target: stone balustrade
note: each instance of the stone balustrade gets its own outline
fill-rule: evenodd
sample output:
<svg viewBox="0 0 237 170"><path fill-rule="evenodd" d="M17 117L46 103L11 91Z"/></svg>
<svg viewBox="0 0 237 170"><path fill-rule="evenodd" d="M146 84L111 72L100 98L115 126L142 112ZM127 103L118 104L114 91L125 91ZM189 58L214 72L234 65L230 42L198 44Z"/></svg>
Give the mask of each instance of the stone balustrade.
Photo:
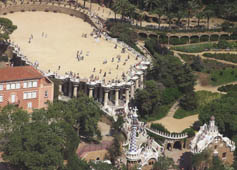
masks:
<svg viewBox="0 0 237 170"><path fill-rule="evenodd" d="M158 130L152 129L146 127L146 130L152 133L167 139L175 140L179 140L184 139L188 137L187 133L175 134L163 132Z"/></svg>

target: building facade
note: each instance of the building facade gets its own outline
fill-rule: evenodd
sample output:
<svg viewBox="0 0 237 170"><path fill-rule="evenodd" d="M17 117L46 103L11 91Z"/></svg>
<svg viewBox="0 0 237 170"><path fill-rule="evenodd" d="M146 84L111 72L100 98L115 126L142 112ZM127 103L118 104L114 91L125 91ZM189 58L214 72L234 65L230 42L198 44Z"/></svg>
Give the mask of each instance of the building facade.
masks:
<svg viewBox="0 0 237 170"><path fill-rule="evenodd" d="M34 109L38 109L47 107L47 101L52 102L54 94L54 83L31 66L20 66L18 67L9 67L0 69L0 107L4 107L8 104L13 104L30 112Z"/></svg>
<svg viewBox="0 0 237 170"><path fill-rule="evenodd" d="M195 136L190 145L191 147L191 152L195 154L196 153L200 153L206 149L210 150L212 151L212 155L217 156L225 163L230 164L230 165L233 163L234 159L235 143L228 138L229 137L224 137L223 135L219 133L218 128L215 124L215 118L213 115L210 120L209 125L205 124L202 126L201 126L199 131Z"/></svg>

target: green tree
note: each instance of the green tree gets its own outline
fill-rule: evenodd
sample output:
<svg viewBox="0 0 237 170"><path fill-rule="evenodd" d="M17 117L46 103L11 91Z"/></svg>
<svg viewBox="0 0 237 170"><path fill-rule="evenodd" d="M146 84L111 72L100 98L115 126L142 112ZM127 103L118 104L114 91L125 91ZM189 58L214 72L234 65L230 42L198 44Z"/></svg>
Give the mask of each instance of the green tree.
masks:
<svg viewBox="0 0 237 170"><path fill-rule="evenodd" d="M159 157L157 162L153 165L152 170L164 170L173 169L177 169L177 165L176 167L172 158L164 157Z"/></svg>
<svg viewBox="0 0 237 170"><path fill-rule="evenodd" d="M1 18L0 16L0 40L3 39L8 39L10 34L16 29L17 29L17 26L15 25L13 25L12 21L6 18Z"/></svg>
<svg viewBox="0 0 237 170"><path fill-rule="evenodd" d="M215 16L215 14L213 10L211 9L205 8L205 10L203 12L204 16L206 16L207 20L207 29L209 29L210 18L214 16Z"/></svg>
<svg viewBox="0 0 237 170"><path fill-rule="evenodd" d="M32 170L43 169L54 170L63 167L63 156L62 151L65 146L65 141L63 129L60 128L57 124L53 123L49 124L45 122L33 122L26 124L19 129L13 130L9 136L7 144L3 148L4 153L3 155L3 159L8 161L12 165L16 167L21 170Z"/></svg>
<svg viewBox="0 0 237 170"><path fill-rule="evenodd" d="M146 9L150 11L151 12L154 8L154 7L158 5L158 0L144 0L144 2Z"/></svg>

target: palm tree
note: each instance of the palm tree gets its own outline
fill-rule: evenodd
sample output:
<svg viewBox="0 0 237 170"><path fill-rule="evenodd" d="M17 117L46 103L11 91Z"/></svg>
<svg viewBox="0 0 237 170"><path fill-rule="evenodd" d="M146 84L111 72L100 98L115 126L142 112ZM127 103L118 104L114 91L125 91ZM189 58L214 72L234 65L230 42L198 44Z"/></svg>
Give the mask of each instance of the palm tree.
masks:
<svg viewBox="0 0 237 170"><path fill-rule="evenodd" d="M128 6L131 4L127 1L129 0L116 0L115 3L114 3L112 8L115 13L115 21L116 19L116 13L121 14L121 19L123 20L125 14L127 14L128 8Z"/></svg>
<svg viewBox="0 0 237 170"><path fill-rule="evenodd" d="M158 0L145 0L145 2L144 0L145 6L148 10L149 8L149 11L152 11L154 7L154 6L158 6Z"/></svg>
<svg viewBox="0 0 237 170"><path fill-rule="evenodd" d="M209 26L210 18L214 16L215 14L213 10L209 9L206 8L203 12L205 14L203 15L207 17L207 29L209 29Z"/></svg>
<svg viewBox="0 0 237 170"><path fill-rule="evenodd" d="M200 25L200 19L202 19L204 14L202 13L204 12L199 12L199 14L198 12L196 16L198 20L198 28Z"/></svg>
<svg viewBox="0 0 237 170"><path fill-rule="evenodd" d="M187 6L188 11L187 9L188 23L188 27L189 29L190 22L190 18L194 10L195 12L196 8L197 10L198 4L197 0L190 0L192 1L188 1Z"/></svg>
<svg viewBox="0 0 237 170"><path fill-rule="evenodd" d="M155 9L154 13L158 15L158 27L160 30L161 18L161 17L164 13L164 11L162 7L159 7Z"/></svg>
<svg viewBox="0 0 237 170"><path fill-rule="evenodd" d="M144 19L146 15L144 12L140 14L139 13L140 26L141 28L142 26L142 22Z"/></svg>

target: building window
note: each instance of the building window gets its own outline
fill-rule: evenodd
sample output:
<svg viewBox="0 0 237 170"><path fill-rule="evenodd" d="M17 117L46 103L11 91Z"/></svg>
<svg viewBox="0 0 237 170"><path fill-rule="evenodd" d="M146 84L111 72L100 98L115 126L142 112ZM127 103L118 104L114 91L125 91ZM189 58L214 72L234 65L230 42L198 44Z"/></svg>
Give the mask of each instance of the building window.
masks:
<svg viewBox="0 0 237 170"><path fill-rule="evenodd" d="M32 98L36 98L36 92L32 92L31 96Z"/></svg>
<svg viewBox="0 0 237 170"><path fill-rule="evenodd" d="M20 83L16 83L16 89L20 89Z"/></svg>
<svg viewBox="0 0 237 170"><path fill-rule="evenodd" d="M11 95L11 102L14 103L16 102L16 95Z"/></svg>
<svg viewBox="0 0 237 170"><path fill-rule="evenodd" d="M48 96L48 91L45 91L45 98L49 97Z"/></svg>
<svg viewBox="0 0 237 170"><path fill-rule="evenodd" d="M227 153L225 152L223 153L222 154L222 158L225 159L227 155Z"/></svg>
<svg viewBox="0 0 237 170"><path fill-rule="evenodd" d="M214 148L217 149L217 145L216 144Z"/></svg>
<svg viewBox="0 0 237 170"><path fill-rule="evenodd" d="M10 84L7 84L6 89L7 90L11 89L10 88Z"/></svg>
<svg viewBox="0 0 237 170"><path fill-rule="evenodd" d="M14 84L11 84L11 89L15 89L16 88L16 84L12 83Z"/></svg>
<svg viewBox="0 0 237 170"><path fill-rule="evenodd" d="M3 97L4 96L0 95L0 102L3 102Z"/></svg>
<svg viewBox="0 0 237 170"><path fill-rule="evenodd" d="M37 92L24 92L23 97L23 99L33 99L37 97Z"/></svg>
<svg viewBox="0 0 237 170"><path fill-rule="evenodd" d="M37 87L37 81L34 81L33 83L33 87Z"/></svg>
<svg viewBox="0 0 237 170"><path fill-rule="evenodd" d="M3 90L3 84L0 84L0 90Z"/></svg>
<svg viewBox="0 0 237 170"><path fill-rule="evenodd" d="M27 108L30 109L32 108L32 102L28 102L27 104Z"/></svg>
<svg viewBox="0 0 237 170"><path fill-rule="evenodd" d="M32 82L28 82L28 88L32 88Z"/></svg>
<svg viewBox="0 0 237 170"><path fill-rule="evenodd" d="M27 88L27 82L24 82L23 87L23 88Z"/></svg>

